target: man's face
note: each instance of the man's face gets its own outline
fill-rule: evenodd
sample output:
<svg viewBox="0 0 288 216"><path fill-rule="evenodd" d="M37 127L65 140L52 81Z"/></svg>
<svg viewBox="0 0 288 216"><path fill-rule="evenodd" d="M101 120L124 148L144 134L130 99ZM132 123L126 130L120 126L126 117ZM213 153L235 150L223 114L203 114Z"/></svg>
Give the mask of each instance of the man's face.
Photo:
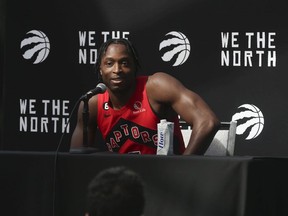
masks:
<svg viewBox="0 0 288 216"><path fill-rule="evenodd" d="M103 81L106 86L113 92L122 91L130 87L135 81L136 67L132 57L129 54L125 45L121 44L110 44L107 49L101 60L100 68L100 72Z"/></svg>

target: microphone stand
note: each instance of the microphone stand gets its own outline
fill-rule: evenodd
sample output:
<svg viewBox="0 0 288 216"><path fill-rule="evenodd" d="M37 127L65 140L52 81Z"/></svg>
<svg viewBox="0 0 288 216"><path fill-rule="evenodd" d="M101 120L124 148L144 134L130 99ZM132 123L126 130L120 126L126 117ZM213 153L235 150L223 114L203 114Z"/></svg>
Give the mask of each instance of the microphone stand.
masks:
<svg viewBox="0 0 288 216"><path fill-rule="evenodd" d="M84 95L86 96L82 96L81 99L82 100L84 104L82 113L83 123L83 146L82 148L78 148L70 149L70 153L75 154L86 154L98 152L99 151L95 148L89 147L88 144L88 130L89 112L89 107L88 102L91 97L90 95Z"/></svg>
<svg viewBox="0 0 288 216"><path fill-rule="evenodd" d="M89 91L78 100L79 101L83 101L84 105L82 113L83 125L83 147L81 148L75 148L71 149L70 147L70 153L76 153L74 154L83 153L93 153L98 152L98 149L97 148L89 147L88 140L88 132L89 112L89 107L88 103L89 99L95 95L99 94L103 94L106 90L106 88L105 84L101 83L98 83L96 87L92 90Z"/></svg>
<svg viewBox="0 0 288 216"><path fill-rule="evenodd" d="M88 100L90 100L86 97L85 97L82 99L84 104L82 115L83 121L83 145L86 149L88 146L88 127L89 111Z"/></svg>

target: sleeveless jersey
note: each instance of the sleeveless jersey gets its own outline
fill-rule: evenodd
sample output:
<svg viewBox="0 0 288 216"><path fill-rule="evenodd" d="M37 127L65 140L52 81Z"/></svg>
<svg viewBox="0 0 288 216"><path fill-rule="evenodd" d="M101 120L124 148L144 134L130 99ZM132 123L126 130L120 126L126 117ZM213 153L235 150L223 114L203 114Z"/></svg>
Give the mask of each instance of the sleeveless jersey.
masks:
<svg viewBox="0 0 288 216"><path fill-rule="evenodd" d="M98 127L103 137L109 151L123 153L150 154L156 154L157 146L157 124L160 120L153 111L149 103L146 92L146 84L148 77L146 76L143 76L136 78L137 83L135 92L133 94L126 105L119 110L115 110L109 106L109 94L107 90L104 94L98 94L98 108L97 121ZM174 154L182 154L185 149L184 143L177 116L174 121Z"/></svg>

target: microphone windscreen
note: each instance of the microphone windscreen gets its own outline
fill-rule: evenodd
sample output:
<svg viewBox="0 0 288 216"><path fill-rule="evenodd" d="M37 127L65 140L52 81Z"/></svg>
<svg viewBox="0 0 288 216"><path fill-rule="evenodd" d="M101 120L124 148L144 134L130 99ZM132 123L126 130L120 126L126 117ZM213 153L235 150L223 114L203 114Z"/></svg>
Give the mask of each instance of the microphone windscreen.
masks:
<svg viewBox="0 0 288 216"><path fill-rule="evenodd" d="M98 88L100 90L99 93L104 93L105 92L107 88L105 84L104 83L100 83L98 84L97 84L96 88Z"/></svg>

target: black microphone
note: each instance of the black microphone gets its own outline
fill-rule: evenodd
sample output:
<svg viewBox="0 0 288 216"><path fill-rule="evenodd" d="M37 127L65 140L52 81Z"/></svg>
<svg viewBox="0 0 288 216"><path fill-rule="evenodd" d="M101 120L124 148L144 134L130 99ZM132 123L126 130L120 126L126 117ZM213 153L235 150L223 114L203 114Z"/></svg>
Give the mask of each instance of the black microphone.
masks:
<svg viewBox="0 0 288 216"><path fill-rule="evenodd" d="M107 88L105 84L101 83L99 83L95 88L89 91L81 97L82 100L87 99L87 100L91 98L93 96L99 94L103 94L106 90Z"/></svg>

